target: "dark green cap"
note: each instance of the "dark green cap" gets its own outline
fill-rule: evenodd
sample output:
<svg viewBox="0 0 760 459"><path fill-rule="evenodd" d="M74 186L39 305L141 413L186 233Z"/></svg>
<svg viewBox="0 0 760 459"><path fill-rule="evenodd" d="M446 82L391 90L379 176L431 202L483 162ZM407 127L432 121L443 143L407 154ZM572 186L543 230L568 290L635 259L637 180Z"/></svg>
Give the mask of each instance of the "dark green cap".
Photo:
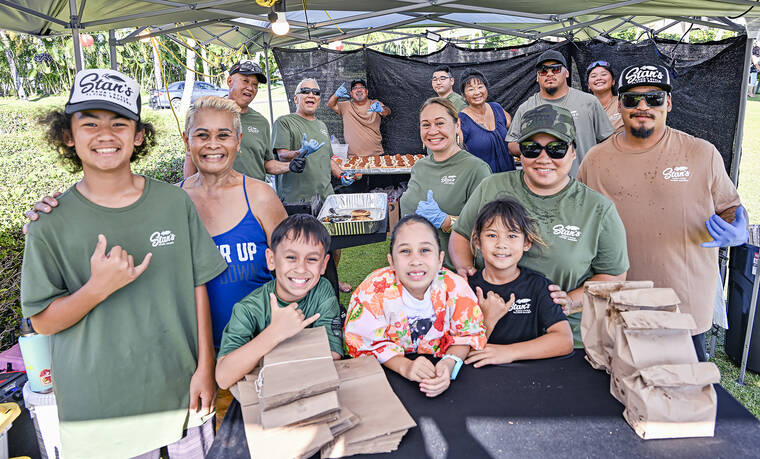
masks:
<svg viewBox="0 0 760 459"><path fill-rule="evenodd" d="M570 143L575 139L576 133L572 114L565 108L549 104L544 104L526 112L522 117L520 128L521 135L518 140L519 143L538 133L546 133L566 142Z"/></svg>

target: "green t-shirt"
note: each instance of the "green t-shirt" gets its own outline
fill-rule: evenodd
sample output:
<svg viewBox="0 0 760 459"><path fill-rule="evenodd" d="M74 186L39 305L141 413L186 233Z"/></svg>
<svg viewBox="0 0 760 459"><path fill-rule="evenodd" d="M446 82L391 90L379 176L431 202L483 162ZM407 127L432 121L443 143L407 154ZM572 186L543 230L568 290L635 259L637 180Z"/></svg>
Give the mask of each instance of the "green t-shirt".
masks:
<svg viewBox="0 0 760 459"><path fill-rule="evenodd" d="M266 177L264 162L275 159L271 148L271 143L269 121L259 113L250 107L247 112L240 115L242 127L242 140L240 150L235 160L233 167L236 171L240 172L250 177L263 181Z"/></svg>
<svg viewBox="0 0 760 459"><path fill-rule="evenodd" d="M307 157L305 169L302 173L288 172L277 176L277 190L279 197L287 202L294 202L311 199L315 194L319 194L323 199L327 196L334 194L331 184L331 164L332 150L328 131L326 125L319 119L308 120L297 114L293 113L279 117L273 125L273 150L281 149L296 150L301 149L303 133L307 134L307 139L314 139L324 144L321 148Z"/></svg>
<svg viewBox="0 0 760 459"><path fill-rule="evenodd" d="M569 175L575 178L579 166L588 150L614 133L614 129L605 111L598 100L594 95L583 92L571 87L567 95L558 99L543 99L538 92L530 97L520 105L515 114L506 137L507 142L516 142L521 134L521 119L524 113L540 105L549 104L566 108L572 114L576 130L575 148L576 156Z"/></svg>
<svg viewBox="0 0 760 459"><path fill-rule="evenodd" d="M226 355L251 341L269 325L271 319L270 308L270 293L275 293L276 280L272 280L259 287L234 305L230 320L224 330L218 357ZM297 302L300 309L307 318L319 312L321 317L309 327L325 326L331 350L343 356L342 337L342 325L337 297L329 281L321 277L318 283L302 300ZM289 304L277 298L279 307L285 307Z"/></svg>
<svg viewBox="0 0 760 459"><path fill-rule="evenodd" d="M439 205L442 211L450 215L457 216L478 185L487 177L491 175L491 170L485 162L464 150L460 151L441 163L434 161L431 155L416 162L413 167L407 189L401 197L400 202L401 216L415 213L418 203L427 199L427 190L433 190L433 198ZM449 269L453 268L448 253L448 245L450 234L439 230L439 235L442 248L446 254L444 264Z"/></svg>
<svg viewBox="0 0 760 459"><path fill-rule="evenodd" d="M520 261L519 265L542 273L567 292L579 287L591 276L597 274L619 275L629 268L625 229L614 205L610 200L574 179L560 192L551 196L539 196L530 191L523 179L523 171L511 171L492 175L481 183L467 202L454 226L453 230L469 239L478 213L485 204L499 197L511 197L520 202L537 222L541 237L548 246L539 248L535 243ZM576 346L580 343L579 326L580 313L568 317L573 329Z"/></svg>
<svg viewBox="0 0 760 459"><path fill-rule="evenodd" d="M122 208L107 208L94 204L72 187L58 198L59 204L55 212L40 215L39 221L32 223L26 241L21 280L21 303L24 316L32 316L43 311L56 299L77 292L90 279L90 261L100 233L107 238L106 254L117 244L134 257L135 264L141 263L148 252L154 254L146 271L134 281L113 293L75 324L51 337L52 371L64 457L131 457L179 440L188 423L189 389L190 380L197 367L197 323L194 288L204 284L225 270L227 266L200 219L191 200L182 189L146 177L144 190L137 202Z"/></svg>
<svg viewBox="0 0 760 459"><path fill-rule="evenodd" d="M464 97L457 93L453 91L445 98L453 104L457 111L457 112L461 112L465 108L469 105L468 104Z"/></svg>

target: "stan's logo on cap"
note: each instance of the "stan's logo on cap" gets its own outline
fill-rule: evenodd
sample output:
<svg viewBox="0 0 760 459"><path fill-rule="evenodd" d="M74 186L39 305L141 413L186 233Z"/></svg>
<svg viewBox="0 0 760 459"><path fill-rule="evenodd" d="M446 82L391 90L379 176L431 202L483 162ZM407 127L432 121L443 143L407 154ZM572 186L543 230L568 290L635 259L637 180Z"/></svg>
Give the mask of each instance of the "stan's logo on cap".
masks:
<svg viewBox="0 0 760 459"><path fill-rule="evenodd" d="M140 110L140 99L139 86L135 80L117 71L102 69L87 69L77 73L65 111L69 114L80 111L98 109L109 110L133 120L139 120Z"/></svg>
<svg viewBox="0 0 760 459"><path fill-rule="evenodd" d="M656 65L643 64L630 66L624 69L620 76L618 86L620 92L624 92L633 87L638 86L654 86L659 87L669 92L671 91L670 76L667 69L664 67Z"/></svg>

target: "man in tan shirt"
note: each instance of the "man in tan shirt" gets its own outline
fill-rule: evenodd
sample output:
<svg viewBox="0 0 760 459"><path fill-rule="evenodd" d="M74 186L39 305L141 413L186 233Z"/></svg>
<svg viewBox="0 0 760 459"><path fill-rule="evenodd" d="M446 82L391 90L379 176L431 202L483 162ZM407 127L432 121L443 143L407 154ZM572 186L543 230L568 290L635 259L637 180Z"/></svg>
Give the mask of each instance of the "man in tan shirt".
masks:
<svg viewBox="0 0 760 459"><path fill-rule="evenodd" d="M336 92L328 101L328 107L342 117L345 142L349 145L348 150L348 155L367 156L383 154L382 139L380 132L381 117L390 116L391 110L379 101L375 99L369 99L365 81L361 79L351 80L350 93L345 89L345 83L340 86ZM339 98L348 100L339 101Z"/></svg>
<svg viewBox="0 0 760 459"><path fill-rule="evenodd" d="M626 229L630 267L627 280L653 280L656 287L672 287L680 297L680 310L694 317L698 328L692 332L697 355L701 361L705 361L704 332L712 327L713 302L718 274L718 246L739 245L747 240L746 215L735 187L726 173L721 155L713 145L706 141L666 126L667 113L671 110L671 83L667 69L654 65L638 65L625 68L618 79L619 107L625 130L614 134L604 142L592 148L580 166L578 180L614 201Z"/></svg>

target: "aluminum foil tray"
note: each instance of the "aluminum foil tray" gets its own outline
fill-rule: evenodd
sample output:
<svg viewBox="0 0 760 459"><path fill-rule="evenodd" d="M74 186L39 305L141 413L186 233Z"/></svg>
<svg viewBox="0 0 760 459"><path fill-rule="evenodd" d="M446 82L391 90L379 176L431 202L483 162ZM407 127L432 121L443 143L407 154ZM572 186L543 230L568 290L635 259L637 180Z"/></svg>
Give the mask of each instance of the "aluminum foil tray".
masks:
<svg viewBox="0 0 760 459"><path fill-rule="evenodd" d="M387 193L357 193L355 194L334 194L327 197L317 217L327 229L331 236L343 236L365 234L370 234L377 231L387 215ZM360 209L370 211L370 220L334 222L326 222L322 220L333 213L340 215L350 215L351 211Z"/></svg>

